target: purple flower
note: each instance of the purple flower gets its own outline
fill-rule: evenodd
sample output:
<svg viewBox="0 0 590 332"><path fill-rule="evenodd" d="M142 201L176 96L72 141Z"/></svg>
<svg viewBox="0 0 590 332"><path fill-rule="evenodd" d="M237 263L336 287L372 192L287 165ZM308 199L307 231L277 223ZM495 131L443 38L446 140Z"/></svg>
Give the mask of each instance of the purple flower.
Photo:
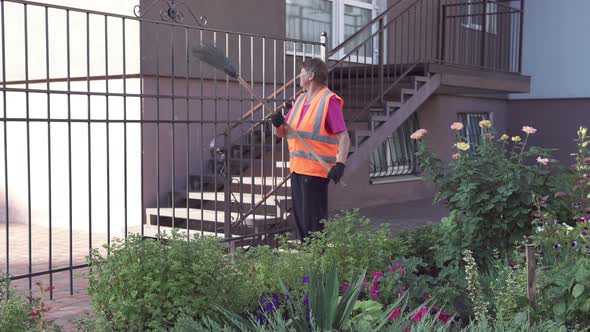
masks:
<svg viewBox="0 0 590 332"><path fill-rule="evenodd" d="M572 241L571 246L573 247L577 247L577 241Z"/></svg>
<svg viewBox="0 0 590 332"><path fill-rule="evenodd" d="M279 307L280 303L280 298L278 294L277 293L273 293L271 294L272 298L272 303L275 307Z"/></svg>
<svg viewBox="0 0 590 332"><path fill-rule="evenodd" d="M556 242L553 246L554 249L557 249L561 247L561 244L557 243Z"/></svg>
<svg viewBox="0 0 590 332"><path fill-rule="evenodd" d="M302 282L304 283L302 284L308 284L310 280L310 277L308 275L304 275L303 278Z"/></svg>
<svg viewBox="0 0 590 332"><path fill-rule="evenodd" d="M583 237L587 237L588 235L589 234L585 231L582 231L581 234Z"/></svg>

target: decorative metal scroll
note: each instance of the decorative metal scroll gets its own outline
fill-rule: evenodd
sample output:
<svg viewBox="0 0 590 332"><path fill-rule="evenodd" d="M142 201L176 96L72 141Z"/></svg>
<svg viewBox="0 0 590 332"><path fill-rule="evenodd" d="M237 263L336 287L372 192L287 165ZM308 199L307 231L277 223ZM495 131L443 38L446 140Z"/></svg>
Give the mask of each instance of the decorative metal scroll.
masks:
<svg viewBox="0 0 590 332"><path fill-rule="evenodd" d="M197 17L187 4L183 1L171 0L156 0L148 6L145 10L139 5L134 6L134 15L139 18L143 17L159 2L164 2L168 6L160 9L160 16L161 20L165 22L176 23L183 23L185 16L184 12L179 7L183 7L188 10L188 11L195 21L199 26L205 26L208 22L206 16L201 16Z"/></svg>

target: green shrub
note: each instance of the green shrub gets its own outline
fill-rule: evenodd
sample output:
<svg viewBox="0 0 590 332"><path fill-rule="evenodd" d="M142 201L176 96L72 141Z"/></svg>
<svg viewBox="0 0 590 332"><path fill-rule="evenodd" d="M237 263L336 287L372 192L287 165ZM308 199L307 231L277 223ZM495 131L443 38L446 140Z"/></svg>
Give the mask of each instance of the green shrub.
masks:
<svg viewBox="0 0 590 332"><path fill-rule="evenodd" d="M274 292L278 291L277 287L281 280L287 288L293 291L302 288L302 278L309 269L311 265L307 254L299 250L300 248L291 249L285 243L280 249L274 249L267 246L263 246L251 247L246 250L239 249L232 255L232 259L235 263L238 271L242 274L247 283L245 287L253 292L249 295L245 295L253 300L252 305L255 305L255 301L261 294Z"/></svg>
<svg viewBox="0 0 590 332"><path fill-rule="evenodd" d="M21 296L17 296L15 291L10 287L10 279L6 276L0 274L0 331L23 331L31 329L35 324L29 315L29 313L32 309L32 305Z"/></svg>
<svg viewBox="0 0 590 332"><path fill-rule="evenodd" d="M230 256L225 254L226 246L215 237L196 238L188 242L184 237L173 234L172 237L157 241L136 236L113 241L109 249L110 254L105 256L95 250L90 257L89 290L96 315L102 318L108 328L116 330L133 330L156 329L172 326L179 315L198 317L202 315L214 316L213 305L220 305L232 309L240 309L251 303L252 299L240 297L240 290L244 285L242 273L234 267Z"/></svg>
<svg viewBox="0 0 590 332"><path fill-rule="evenodd" d="M334 261L337 265L337 272L348 281L352 276L352 272L361 269L372 271L380 270L387 264L392 253L393 244L388 226L384 225L376 229L370 225L368 218L361 216L357 209L340 213L324 222L325 227L323 232L316 233L304 243L303 251L308 254L313 263L323 269L328 269Z"/></svg>
<svg viewBox="0 0 590 332"><path fill-rule="evenodd" d="M45 302L46 293L51 289L46 287L40 282L36 283L40 292L40 296L28 296L26 300L11 287L9 277L0 274L0 331L37 331L42 332L57 331L62 331L61 327L55 324L47 318L47 313L50 309Z"/></svg>
<svg viewBox="0 0 590 332"><path fill-rule="evenodd" d="M530 235L532 228L531 214L535 209L534 195L543 197L555 191L550 180L554 161L549 158L549 150L527 146L528 137L534 133L534 129L523 126L523 131L528 131L524 140L515 139L510 143L507 134L495 140L489 123L481 123L486 133L482 135L476 147L471 147L461 135L457 133L457 142L454 147L456 152L453 161L446 163L433 156L424 141L419 141L417 156L424 176L435 184L438 191L435 200L444 202L449 208L450 214L443 222L440 247L437 251L440 263L461 260L461 253L466 249L472 250L477 261L485 264L496 247L504 252L509 251L514 241L522 240L524 235Z"/></svg>

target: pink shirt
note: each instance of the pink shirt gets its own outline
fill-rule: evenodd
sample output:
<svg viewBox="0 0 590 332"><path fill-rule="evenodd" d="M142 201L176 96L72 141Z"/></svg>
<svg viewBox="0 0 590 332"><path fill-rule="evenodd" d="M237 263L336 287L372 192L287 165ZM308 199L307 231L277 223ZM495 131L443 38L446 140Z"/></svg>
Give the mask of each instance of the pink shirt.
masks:
<svg viewBox="0 0 590 332"><path fill-rule="evenodd" d="M330 99L328 107L328 112L325 123L325 128L328 133L333 134L337 134L346 131L346 126L344 121L342 108L338 99L333 96ZM304 105L302 109L302 113L299 119L299 123L296 125L298 126L309 108L309 105ZM293 109L291 109L286 116L287 122Z"/></svg>

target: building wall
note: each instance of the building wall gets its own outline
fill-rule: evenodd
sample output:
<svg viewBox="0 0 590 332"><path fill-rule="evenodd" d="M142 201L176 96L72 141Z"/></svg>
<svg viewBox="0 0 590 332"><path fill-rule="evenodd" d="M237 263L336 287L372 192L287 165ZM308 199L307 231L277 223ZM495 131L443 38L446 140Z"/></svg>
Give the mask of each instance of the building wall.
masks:
<svg viewBox="0 0 590 332"><path fill-rule="evenodd" d="M451 123L458 120L458 113L469 112L493 112L494 126L500 134L508 129L508 104L506 100L495 99L440 95L435 95L427 100L418 110L418 119L420 128L428 129L427 141L432 151L443 160L450 160L453 152L452 146L455 141L455 133L449 129ZM355 176L345 189L338 185L331 185L329 200L330 210L345 208L361 208L392 203L398 203L429 198L433 198L434 188L431 184L418 177L413 178L405 177L391 178L394 182L389 183L369 184L369 164L367 160L366 165L356 170ZM403 179L403 181L394 181L397 179Z"/></svg>
<svg viewBox="0 0 590 332"><path fill-rule="evenodd" d="M590 22L585 18L590 10L590 2L583 0L573 0L567 1L567 5L559 1L545 0L525 1L524 39L523 52L523 73L532 77L530 94L511 95L513 99L547 99L570 98L590 98L590 86L585 80L590 74L590 68L587 64L590 54L590 44L584 41L584 36L590 29Z"/></svg>
<svg viewBox="0 0 590 332"><path fill-rule="evenodd" d="M521 129L523 125L529 125L538 129L537 133L529 138L530 144L545 148L559 149L551 154L567 166L573 164L574 160L570 154L578 151L577 150L574 140L577 136L576 133L580 126L590 127L590 99L586 98L584 99L556 99L522 100L511 100L509 104L509 129L512 134L522 134Z"/></svg>

